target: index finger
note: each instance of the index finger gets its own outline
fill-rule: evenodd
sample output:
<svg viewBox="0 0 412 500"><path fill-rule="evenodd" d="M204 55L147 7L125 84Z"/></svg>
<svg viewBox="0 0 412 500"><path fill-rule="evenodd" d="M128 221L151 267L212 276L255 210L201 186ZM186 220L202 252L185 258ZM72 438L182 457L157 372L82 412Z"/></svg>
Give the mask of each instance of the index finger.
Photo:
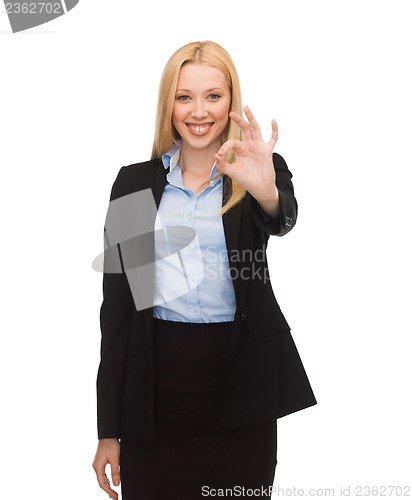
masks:
<svg viewBox="0 0 412 500"><path fill-rule="evenodd" d="M99 485L109 496L115 500L118 500L118 493L111 488L110 486L110 482L106 475L104 467L103 470L96 471L96 474Z"/></svg>
<svg viewBox="0 0 412 500"><path fill-rule="evenodd" d="M233 111L231 111L229 115L232 120L235 121L240 128L242 132L242 139L246 141L251 140L253 139L252 132L251 128L248 122L242 118L239 114Z"/></svg>

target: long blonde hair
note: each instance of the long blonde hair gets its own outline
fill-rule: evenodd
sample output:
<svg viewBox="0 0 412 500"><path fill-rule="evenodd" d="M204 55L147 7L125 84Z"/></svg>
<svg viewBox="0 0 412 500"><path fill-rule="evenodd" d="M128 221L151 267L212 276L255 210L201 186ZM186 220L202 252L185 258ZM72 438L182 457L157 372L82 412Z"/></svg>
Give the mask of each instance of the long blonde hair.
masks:
<svg viewBox="0 0 412 500"><path fill-rule="evenodd" d="M154 140L151 159L159 158L181 139L172 122L172 114L179 72L184 63L193 63L206 64L216 68L223 72L227 80L231 94L231 100L230 109L242 116L242 104L239 78L232 59L225 49L216 43L211 41L189 43L178 49L170 58L165 67L160 81ZM220 212L222 215L243 199L247 191L231 178L231 195L226 199ZM223 133L223 142L232 139L242 139L240 128L236 123L229 119L228 124ZM232 164L235 158L234 152L230 151L225 160ZM219 173L216 178L223 174Z"/></svg>

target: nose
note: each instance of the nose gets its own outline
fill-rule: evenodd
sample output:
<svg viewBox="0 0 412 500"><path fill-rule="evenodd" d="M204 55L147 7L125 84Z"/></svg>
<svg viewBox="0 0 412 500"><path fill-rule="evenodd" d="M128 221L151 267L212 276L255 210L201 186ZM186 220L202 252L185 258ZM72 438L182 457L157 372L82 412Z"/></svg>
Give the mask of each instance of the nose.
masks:
<svg viewBox="0 0 412 500"><path fill-rule="evenodd" d="M199 99L199 100L194 101L194 105L191 114L194 119L199 120L204 119L208 114L208 112L206 108L206 104L203 99Z"/></svg>

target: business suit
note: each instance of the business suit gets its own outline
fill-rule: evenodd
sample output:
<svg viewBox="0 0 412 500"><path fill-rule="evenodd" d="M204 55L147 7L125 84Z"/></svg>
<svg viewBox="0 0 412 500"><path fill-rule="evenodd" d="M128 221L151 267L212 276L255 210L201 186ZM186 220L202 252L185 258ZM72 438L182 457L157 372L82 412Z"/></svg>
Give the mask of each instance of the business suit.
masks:
<svg viewBox="0 0 412 500"><path fill-rule="evenodd" d="M292 175L282 157L275 152L273 156L280 201L280 215L278 220L272 220L248 193L240 203L223 215L223 223L237 305L219 397L219 422L222 427L234 428L272 420L313 405L316 401L290 332L289 326L277 302L270 285L265 251L269 234L282 236L291 230L296 223L297 205L291 180ZM152 307L136 311L127 277L125 272L103 274L103 290L104 298L100 311L102 337L101 358L97 380L98 426L98 438L115 437L149 446L156 445L156 432L154 414L154 383L153 378L154 358ZM158 208L166 182L166 172L159 159L121 168L112 188L110 201L146 189L151 189ZM230 195L231 181L225 176L223 188L223 201ZM239 255L252 255L251 262L239 261Z"/></svg>

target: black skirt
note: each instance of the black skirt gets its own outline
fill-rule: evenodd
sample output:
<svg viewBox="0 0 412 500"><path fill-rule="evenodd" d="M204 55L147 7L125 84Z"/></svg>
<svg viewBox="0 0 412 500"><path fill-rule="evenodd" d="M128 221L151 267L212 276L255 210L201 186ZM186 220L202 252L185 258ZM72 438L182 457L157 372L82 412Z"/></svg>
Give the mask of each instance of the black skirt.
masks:
<svg viewBox="0 0 412 500"><path fill-rule="evenodd" d="M232 489L224 493L226 497L255 498L270 498L270 488L273 483L277 461L277 420L233 429L225 429L219 425L217 416L219 388L233 322L211 323L190 323L167 321L154 318L155 354L155 420L157 435L157 446L152 448L122 440L120 462L122 500L195 500L213 496L222 497L218 490Z"/></svg>

